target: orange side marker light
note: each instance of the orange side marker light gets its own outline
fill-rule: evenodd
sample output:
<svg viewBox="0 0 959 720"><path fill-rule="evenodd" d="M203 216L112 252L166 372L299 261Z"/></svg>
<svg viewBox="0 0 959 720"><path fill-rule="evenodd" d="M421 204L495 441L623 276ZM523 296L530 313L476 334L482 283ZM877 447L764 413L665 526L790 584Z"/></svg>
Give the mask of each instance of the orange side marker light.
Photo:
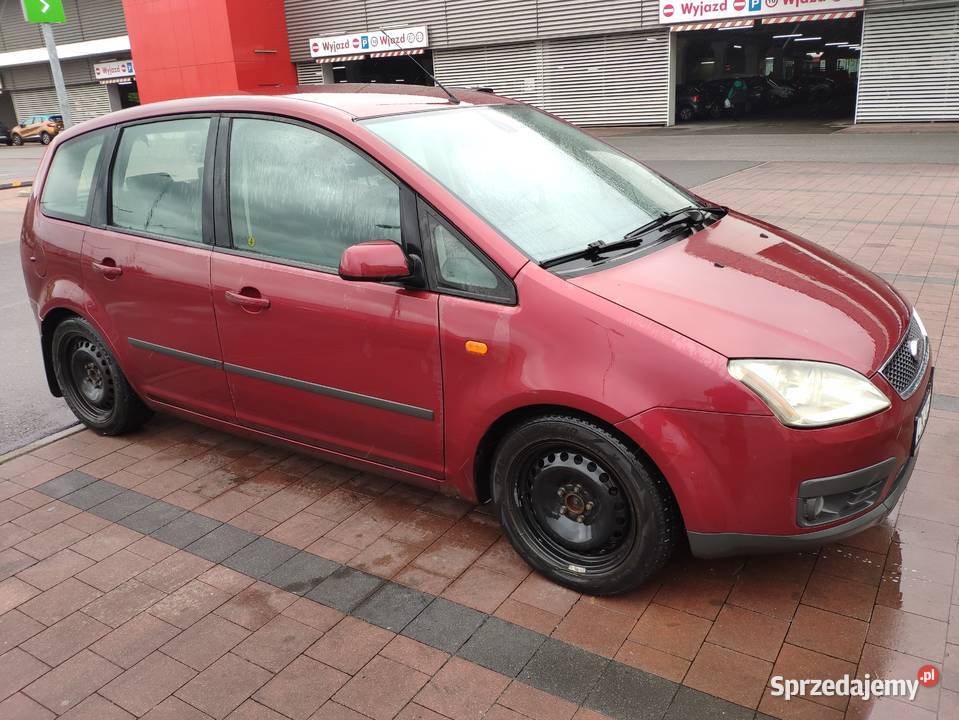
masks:
<svg viewBox="0 0 959 720"><path fill-rule="evenodd" d="M465 347L468 353L479 355L486 355L488 351L487 343L471 340L465 342Z"/></svg>

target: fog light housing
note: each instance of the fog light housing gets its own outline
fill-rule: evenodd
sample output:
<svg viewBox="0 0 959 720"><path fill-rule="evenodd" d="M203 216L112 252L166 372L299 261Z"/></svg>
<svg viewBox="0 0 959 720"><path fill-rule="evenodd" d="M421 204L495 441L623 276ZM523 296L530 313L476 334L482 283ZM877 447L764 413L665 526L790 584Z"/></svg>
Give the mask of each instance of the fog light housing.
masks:
<svg viewBox="0 0 959 720"><path fill-rule="evenodd" d="M816 497L806 498L802 500L802 511L803 517L807 524L815 524L825 506L825 499L822 495Z"/></svg>

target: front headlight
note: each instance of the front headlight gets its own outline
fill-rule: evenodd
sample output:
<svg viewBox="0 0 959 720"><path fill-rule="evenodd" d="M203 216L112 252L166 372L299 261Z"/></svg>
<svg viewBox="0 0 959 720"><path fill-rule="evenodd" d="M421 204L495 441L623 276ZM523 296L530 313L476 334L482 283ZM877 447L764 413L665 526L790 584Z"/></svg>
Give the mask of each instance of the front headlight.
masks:
<svg viewBox="0 0 959 720"><path fill-rule="evenodd" d="M759 395L784 425L800 428L820 427L850 421L874 414L890 407L890 400L875 385L862 375L846 367L820 362L785 360L731 360L728 365L730 374L742 382Z"/></svg>

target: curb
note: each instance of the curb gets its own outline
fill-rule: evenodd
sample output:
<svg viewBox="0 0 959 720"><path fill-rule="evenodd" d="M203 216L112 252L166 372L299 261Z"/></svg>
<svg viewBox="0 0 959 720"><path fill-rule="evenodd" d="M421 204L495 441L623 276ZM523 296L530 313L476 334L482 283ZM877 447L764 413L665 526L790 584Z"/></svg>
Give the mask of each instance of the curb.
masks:
<svg viewBox="0 0 959 720"><path fill-rule="evenodd" d="M77 423L77 424L30 443L22 447L12 450L0 455L0 464L1 464L37 449L79 432L85 429L84 425Z"/></svg>
<svg viewBox="0 0 959 720"><path fill-rule="evenodd" d="M0 190L5 190L10 189L31 187L33 183L32 179L27 181L13 181L4 183L0 183Z"/></svg>

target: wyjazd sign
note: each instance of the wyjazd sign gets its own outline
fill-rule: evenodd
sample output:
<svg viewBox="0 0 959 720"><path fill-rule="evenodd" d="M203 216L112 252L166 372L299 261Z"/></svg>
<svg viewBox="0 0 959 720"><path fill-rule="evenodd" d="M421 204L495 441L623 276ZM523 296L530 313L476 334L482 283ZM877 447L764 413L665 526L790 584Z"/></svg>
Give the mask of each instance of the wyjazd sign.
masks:
<svg viewBox="0 0 959 720"><path fill-rule="evenodd" d="M667 0L660 0L660 22L664 24L710 20L748 18L785 14L818 13L862 9L866 0Z"/></svg>
<svg viewBox="0 0 959 720"><path fill-rule="evenodd" d="M385 32L377 31L313 38L309 40L312 58L318 58L349 54L361 54L423 48L428 47L429 43L427 25L397 29L392 29Z"/></svg>
<svg viewBox="0 0 959 720"><path fill-rule="evenodd" d="M125 77L131 77L135 75L134 67L132 60L122 60L120 61L106 62L94 64L94 72L96 80L102 80Z"/></svg>

